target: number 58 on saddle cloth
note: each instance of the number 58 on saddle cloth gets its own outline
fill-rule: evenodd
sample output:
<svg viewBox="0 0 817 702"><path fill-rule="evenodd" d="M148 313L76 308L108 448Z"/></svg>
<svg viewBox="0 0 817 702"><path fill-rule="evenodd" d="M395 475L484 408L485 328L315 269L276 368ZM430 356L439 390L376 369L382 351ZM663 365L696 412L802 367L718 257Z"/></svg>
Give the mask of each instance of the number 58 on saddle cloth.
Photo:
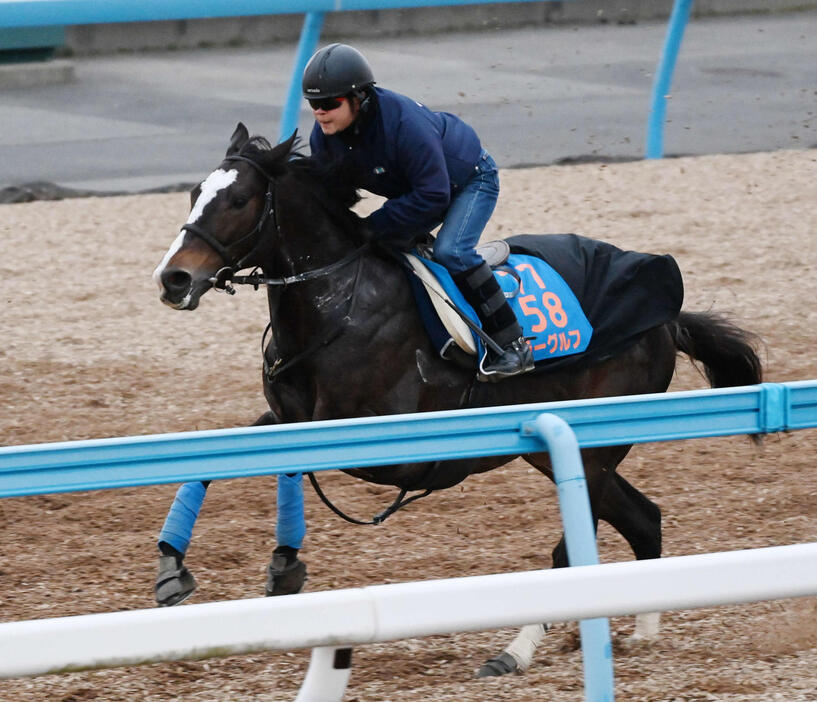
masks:
<svg viewBox="0 0 817 702"><path fill-rule="evenodd" d="M501 264L488 260L531 346L537 370L551 369L582 360L597 361L620 351L648 330L677 318L683 299L683 286L679 269L671 256L626 251L606 243L571 234L523 235L508 238ZM450 306L455 305L476 327L481 326L478 318L444 267L414 252L405 256L411 272L409 276L421 316L432 341L443 357L451 358L451 347L456 346L472 357L481 358L485 351L480 339Z"/></svg>
<svg viewBox="0 0 817 702"><path fill-rule="evenodd" d="M556 271L542 259L522 254L511 254L501 267L494 268L494 273L532 348L534 362L585 351L589 344L593 331L575 295ZM414 254L405 254L409 263L423 282L430 301L449 337L439 350L444 357L449 343L455 343L468 354L481 356L484 352L481 340L446 302L446 298L477 326L481 326L479 319L443 266Z"/></svg>

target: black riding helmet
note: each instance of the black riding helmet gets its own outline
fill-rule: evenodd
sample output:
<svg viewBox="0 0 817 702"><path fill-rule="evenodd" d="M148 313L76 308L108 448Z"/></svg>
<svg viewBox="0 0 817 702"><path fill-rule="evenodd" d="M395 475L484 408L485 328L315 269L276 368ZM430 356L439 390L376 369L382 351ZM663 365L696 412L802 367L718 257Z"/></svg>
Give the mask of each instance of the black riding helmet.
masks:
<svg viewBox="0 0 817 702"><path fill-rule="evenodd" d="M352 93L361 95L364 90L375 83L370 65L359 51L345 44L334 43L319 50L312 56L303 73L302 86L303 97L309 99L338 97Z"/></svg>

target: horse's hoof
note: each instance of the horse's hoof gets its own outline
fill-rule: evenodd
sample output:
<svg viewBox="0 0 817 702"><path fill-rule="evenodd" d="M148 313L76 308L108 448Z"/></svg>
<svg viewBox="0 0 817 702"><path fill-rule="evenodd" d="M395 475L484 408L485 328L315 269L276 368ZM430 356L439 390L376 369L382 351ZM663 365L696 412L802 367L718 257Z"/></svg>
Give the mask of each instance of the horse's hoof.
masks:
<svg viewBox="0 0 817 702"><path fill-rule="evenodd" d="M159 570L154 588L155 598L159 606L174 606L183 602L191 596L195 590L196 584L193 576L180 560L173 556L160 556L159 561Z"/></svg>
<svg viewBox="0 0 817 702"><path fill-rule="evenodd" d="M307 571L305 563L297 559L297 550L289 547L277 547L273 553L272 559L267 568L267 579L265 587L265 596L274 596L296 594L301 591L307 579Z"/></svg>
<svg viewBox="0 0 817 702"><path fill-rule="evenodd" d="M476 677L478 678L502 676L503 675L519 672L517 661L511 654L504 652L495 658L490 659L483 664L478 671Z"/></svg>

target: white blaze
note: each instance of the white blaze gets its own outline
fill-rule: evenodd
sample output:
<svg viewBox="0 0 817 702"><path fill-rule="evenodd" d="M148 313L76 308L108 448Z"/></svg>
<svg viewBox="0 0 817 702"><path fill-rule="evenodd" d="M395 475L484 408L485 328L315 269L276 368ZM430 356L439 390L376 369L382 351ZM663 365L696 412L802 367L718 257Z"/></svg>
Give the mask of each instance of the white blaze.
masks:
<svg viewBox="0 0 817 702"><path fill-rule="evenodd" d="M195 223L201 216L205 208L217 195L219 191L229 186L237 179L238 173L236 169L226 171L219 169L210 174L201 185L201 191L187 220L187 224Z"/></svg>
<svg viewBox="0 0 817 702"><path fill-rule="evenodd" d="M193 224L201 217L207 205L217 196L219 192L237 180L238 172L235 168L228 171L218 169L210 174L201 184L201 191L191 211L186 224ZM161 289L162 285L160 278L163 271L169 261L181 247L185 233L183 229L173 243L153 273L153 277Z"/></svg>

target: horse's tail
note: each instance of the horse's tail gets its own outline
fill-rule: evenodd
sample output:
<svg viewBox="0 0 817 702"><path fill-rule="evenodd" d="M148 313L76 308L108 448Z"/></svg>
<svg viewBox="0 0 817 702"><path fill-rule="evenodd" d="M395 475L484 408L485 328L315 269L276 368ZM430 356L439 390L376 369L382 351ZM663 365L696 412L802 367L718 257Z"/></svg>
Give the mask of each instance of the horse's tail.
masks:
<svg viewBox="0 0 817 702"><path fill-rule="evenodd" d="M704 367L706 377L712 387L730 387L756 384L762 382L762 366L761 361L755 349L759 342L757 335L741 328L719 315L711 313L681 312L673 325L672 330L676 348L687 355L694 361L699 361Z"/></svg>

